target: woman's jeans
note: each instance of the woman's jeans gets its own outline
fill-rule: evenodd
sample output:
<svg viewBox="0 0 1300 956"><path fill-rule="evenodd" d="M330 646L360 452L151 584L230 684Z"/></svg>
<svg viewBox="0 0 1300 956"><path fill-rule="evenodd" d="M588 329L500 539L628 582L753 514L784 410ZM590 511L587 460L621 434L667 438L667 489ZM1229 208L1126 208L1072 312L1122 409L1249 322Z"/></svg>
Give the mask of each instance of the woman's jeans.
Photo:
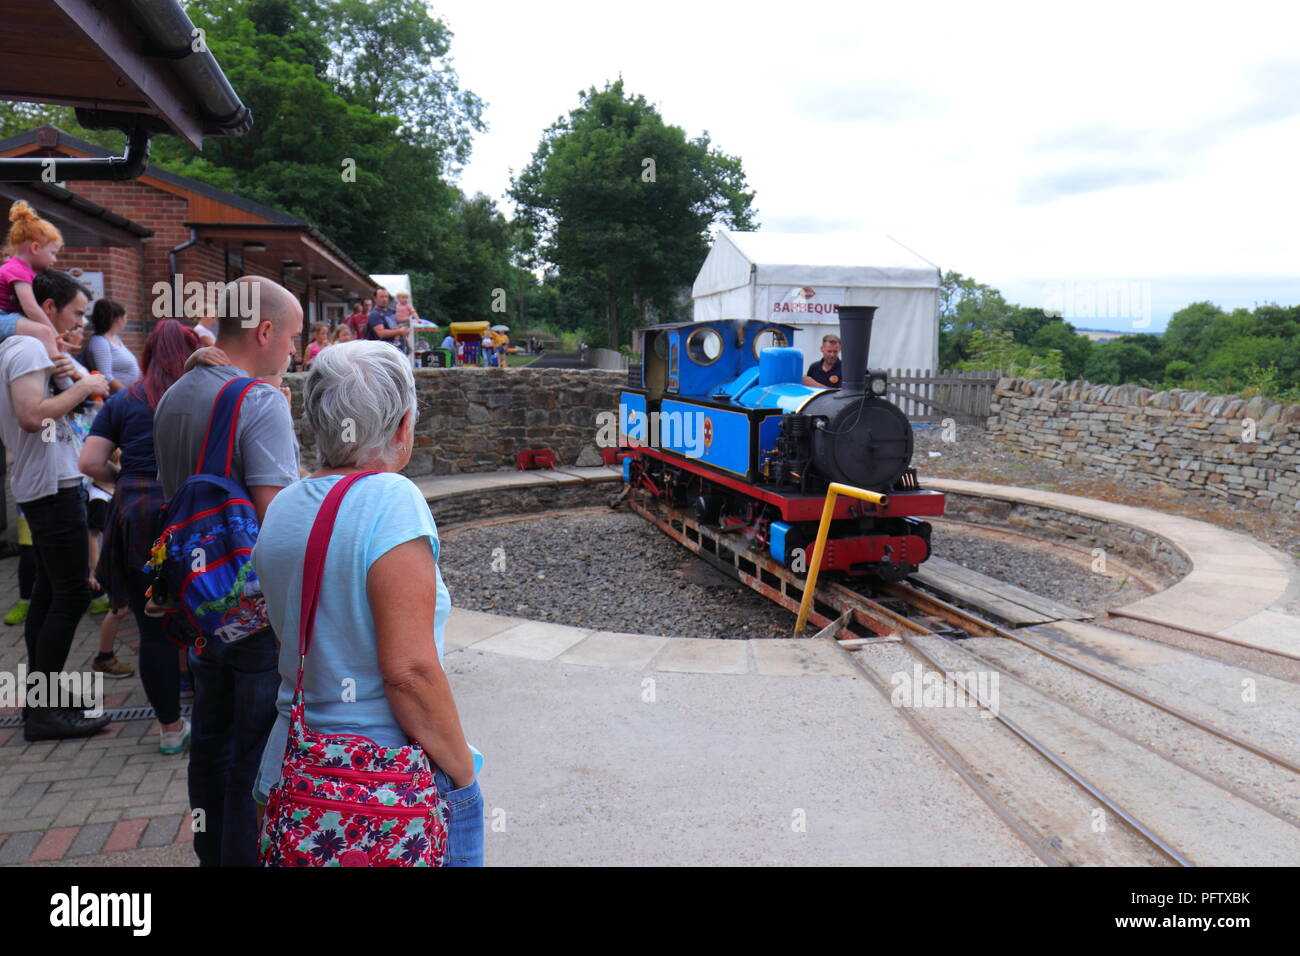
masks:
<svg viewBox="0 0 1300 956"><path fill-rule="evenodd" d="M477 779L470 786L456 790L451 778L439 769L435 776L437 787L448 803L448 835L446 861L444 865L448 867L483 867L484 845L484 802Z"/></svg>

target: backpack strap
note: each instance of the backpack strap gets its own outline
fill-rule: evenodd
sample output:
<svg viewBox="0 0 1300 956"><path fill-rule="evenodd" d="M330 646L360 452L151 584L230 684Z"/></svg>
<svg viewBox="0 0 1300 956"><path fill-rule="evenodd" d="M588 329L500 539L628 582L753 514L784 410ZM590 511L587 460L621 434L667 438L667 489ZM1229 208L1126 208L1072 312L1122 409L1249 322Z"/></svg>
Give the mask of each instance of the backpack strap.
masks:
<svg viewBox="0 0 1300 956"><path fill-rule="evenodd" d="M311 528L307 541L301 592L299 628L299 664L295 697L301 694L305 660L311 644L325 561L334 524L344 495L360 479L379 472L372 470L346 475L330 489Z"/></svg>
<svg viewBox="0 0 1300 956"><path fill-rule="evenodd" d="M230 476L239 414L244 398L251 389L259 384L269 384L253 377L240 377L227 382L218 393L213 406L195 474L210 474Z"/></svg>

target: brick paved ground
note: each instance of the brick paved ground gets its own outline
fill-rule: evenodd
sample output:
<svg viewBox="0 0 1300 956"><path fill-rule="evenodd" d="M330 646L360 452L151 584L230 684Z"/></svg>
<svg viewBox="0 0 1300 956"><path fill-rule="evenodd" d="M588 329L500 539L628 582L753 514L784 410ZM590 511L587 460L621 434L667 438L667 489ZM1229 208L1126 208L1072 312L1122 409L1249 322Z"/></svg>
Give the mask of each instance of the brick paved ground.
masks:
<svg viewBox="0 0 1300 956"><path fill-rule="evenodd" d="M177 845L191 843L186 785L187 755L165 756L158 753L159 727L152 719L110 723L97 737L79 740L26 743L21 728L0 728L0 865L48 863L110 865L118 858L129 866L145 848L174 847L175 851L160 856L174 864L194 864L193 855ZM84 615L66 669L88 671L97 649L101 616ZM138 675L104 682L106 708L148 706ZM0 670L12 673L26 660L22 627L0 625ZM0 618L17 598L17 558L0 561ZM119 624L118 659L137 669L137 631L129 613ZM0 708L0 715L15 713L15 708Z"/></svg>

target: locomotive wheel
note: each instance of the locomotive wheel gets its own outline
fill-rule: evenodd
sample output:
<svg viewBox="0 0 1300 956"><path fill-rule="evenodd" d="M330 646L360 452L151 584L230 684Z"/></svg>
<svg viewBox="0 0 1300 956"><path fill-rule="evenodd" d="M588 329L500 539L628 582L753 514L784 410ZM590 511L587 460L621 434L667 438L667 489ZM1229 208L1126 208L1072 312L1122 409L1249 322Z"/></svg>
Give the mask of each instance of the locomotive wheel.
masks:
<svg viewBox="0 0 1300 956"><path fill-rule="evenodd" d="M710 494L702 494L695 499L693 506L698 520L701 524L713 526L718 524L722 507L724 502L721 496Z"/></svg>

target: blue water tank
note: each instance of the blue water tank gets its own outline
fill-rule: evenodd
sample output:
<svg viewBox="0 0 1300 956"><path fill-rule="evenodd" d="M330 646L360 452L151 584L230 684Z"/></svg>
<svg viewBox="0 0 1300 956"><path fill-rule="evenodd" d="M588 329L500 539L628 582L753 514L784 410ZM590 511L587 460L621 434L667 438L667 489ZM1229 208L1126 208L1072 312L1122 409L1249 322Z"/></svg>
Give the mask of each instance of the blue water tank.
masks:
<svg viewBox="0 0 1300 956"><path fill-rule="evenodd" d="M764 387L789 383L801 384L803 379L803 358L801 350L791 347L768 347L760 352L760 367L759 386Z"/></svg>

